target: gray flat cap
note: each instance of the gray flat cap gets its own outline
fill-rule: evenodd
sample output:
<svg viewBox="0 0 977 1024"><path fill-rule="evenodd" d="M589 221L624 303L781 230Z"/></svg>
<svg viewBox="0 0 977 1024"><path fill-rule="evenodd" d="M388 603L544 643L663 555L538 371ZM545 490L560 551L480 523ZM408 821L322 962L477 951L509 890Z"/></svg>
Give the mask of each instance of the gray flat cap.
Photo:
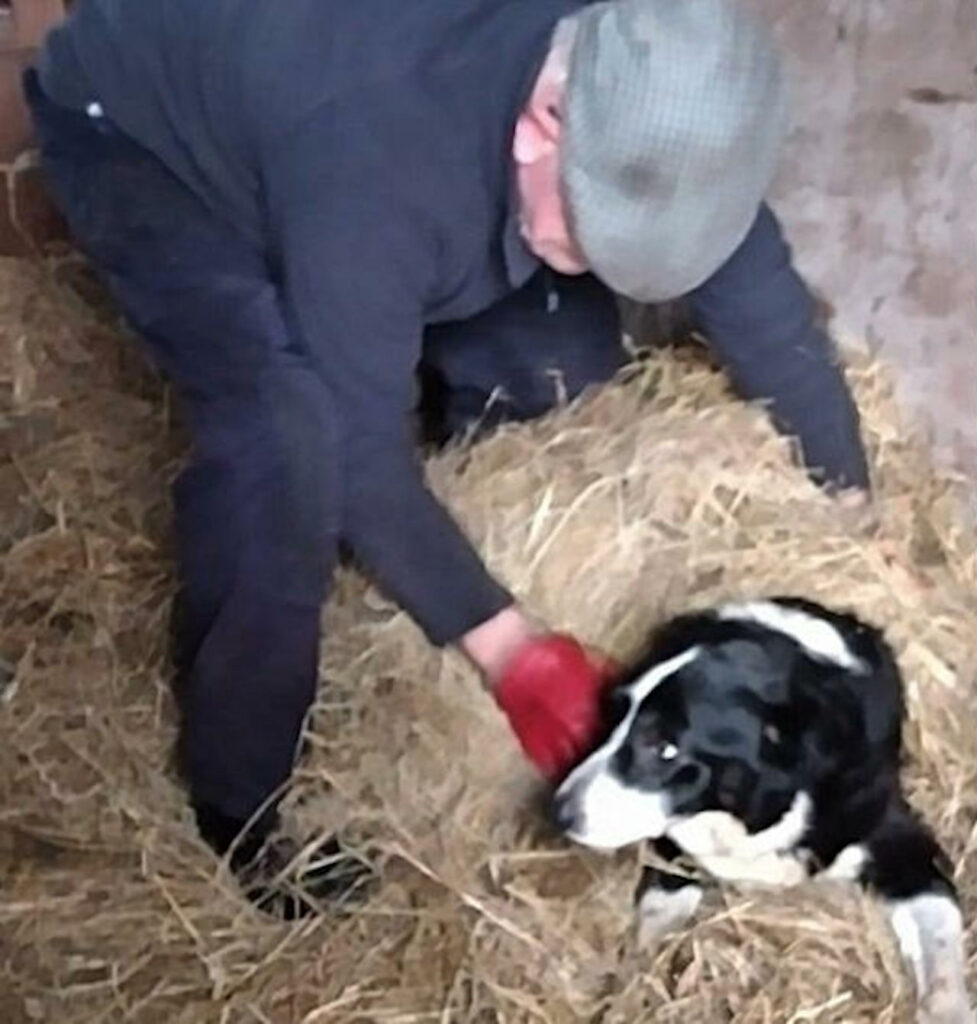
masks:
<svg viewBox="0 0 977 1024"><path fill-rule="evenodd" d="M562 182L573 234L594 273L619 293L643 302L665 301L687 293L708 278L730 256L748 232L772 178L786 127L785 89L778 56L764 28L729 0L610 0L579 11L564 101L561 161Z"/></svg>

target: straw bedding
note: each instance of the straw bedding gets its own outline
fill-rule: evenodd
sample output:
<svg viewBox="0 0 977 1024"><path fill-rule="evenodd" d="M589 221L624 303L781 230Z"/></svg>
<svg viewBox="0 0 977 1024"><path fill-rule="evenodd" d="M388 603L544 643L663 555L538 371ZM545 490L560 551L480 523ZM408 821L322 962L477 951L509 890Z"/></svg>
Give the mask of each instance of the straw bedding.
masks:
<svg viewBox="0 0 977 1024"><path fill-rule="evenodd" d="M184 451L166 390L144 366L75 258L48 264L0 263L0 380L5 450L0 465L0 870L0 1021L387 1023L599 1022L605 1024L896 1022L911 1020L912 992L878 910L847 890L811 887L786 895L722 893L691 929L656 948L641 948L631 929L630 904L642 851L606 857L571 849L550 834L537 810L534 784L500 718L461 659L429 649L409 620L351 572L341 574L325 617L324 680L287 813L309 838L339 827L377 852L382 881L365 908L346 919L279 925L252 912L195 836L169 761L174 722L167 689L165 626L172 583L166 490ZM977 729L977 562L970 502L961 482L937 471L898 420L885 372L872 364L852 367L879 492L875 519L838 507L811 487L761 413L731 399L718 372L693 351L654 352L621 383L536 424L504 430L470 450L454 450L429 462L430 477L500 577L550 622L624 657L637 650L648 627L663 615L735 595L793 592L853 608L888 629L910 684L908 790L955 858L969 918L977 920Z"/></svg>

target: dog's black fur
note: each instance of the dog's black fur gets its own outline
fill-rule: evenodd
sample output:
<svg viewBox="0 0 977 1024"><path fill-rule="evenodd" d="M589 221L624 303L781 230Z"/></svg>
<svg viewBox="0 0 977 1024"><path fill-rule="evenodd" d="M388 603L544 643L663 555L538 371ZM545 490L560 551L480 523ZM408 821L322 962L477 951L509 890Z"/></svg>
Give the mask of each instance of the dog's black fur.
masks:
<svg viewBox="0 0 977 1024"><path fill-rule="evenodd" d="M905 708L902 679L892 651L879 630L855 617L799 598L783 597L680 616L658 628L646 651L607 698L604 736L556 793L556 815L568 836L588 845L613 847L647 837L666 864L689 852L709 873L710 863L722 865L721 878L736 882L737 857L750 856L769 835L777 849L763 847L804 878L825 873L863 885L887 903L920 987L942 986L931 1002L953 989L948 1011L926 1020L971 1021L963 980L961 930L950 864L933 835L905 801L899 778ZM701 879L659 868L646 868L637 899L666 904L668 896L700 889ZM696 824L716 817L717 811L745 841L731 853L720 843L712 860L707 831L690 844ZM923 955L913 954L909 930L922 935Z"/></svg>
<svg viewBox="0 0 977 1024"><path fill-rule="evenodd" d="M837 629L854 654L868 667L864 675L811 659L789 638L772 635L768 629L739 621L722 621L709 613L675 618L656 633L648 652L630 675L634 680L654 665L698 644L706 650L703 658L684 671L701 678L656 691L648 698L648 713L665 719L675 731L687 716L684 700L690 685L706 690L723 706L743 708L758 716L768 731L757 747L747 750L744 736L710 736L696 758L709 768L709 785L686 810L724 809L738 816L751 834L770 826L787 811L798 789L812 795L814 815L801 844L812 875L832 864L844 847L864 844L870 855L863 881L885 897L902 898L930 890L952 894L951 867L929 829L917 819L903 797L899 777L905 708L902 680L892 652L880 631L850 615L832 611L798 598L776 598L776 603L826 619ZM762 646L768 665L739 666L731 646L743 641ZM731 671L751 674L750 680L731 683ZM757 678L764 668L773 669L773 679ZM715 752L724 744L738 756ZM776 731L778 742L770 742L771 729Z"/></svg>

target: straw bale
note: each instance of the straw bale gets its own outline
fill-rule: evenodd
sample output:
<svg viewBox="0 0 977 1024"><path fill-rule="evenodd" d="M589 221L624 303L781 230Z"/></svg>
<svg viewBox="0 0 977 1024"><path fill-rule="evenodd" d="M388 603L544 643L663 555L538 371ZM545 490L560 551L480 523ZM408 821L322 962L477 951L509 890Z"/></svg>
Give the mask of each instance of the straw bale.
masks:
<svg viewBox="0 0 977 1024"><path fill-rule="evenodd" d="M48 263L0 262L0 389L4 447L0 470L0 949L0 1019L7 1021L388 1023L599 1022L603 1024L897 1024L911 1019L912 991L876 907L847 890L809 887L787 895L721 892L688 931L652 949L635 941L629 906L643 851L600 856L567 847L544 824L534 783L490 700L458 656L429 649L408 619L349 569L340 574L325 620L321 689L287 813L309 838L338 827L378 852L382 883L362 911L346 919L283 925L263 919L241 901L225 873L196 838L170 763L174 721L167 686L165 626L172 585L167 487L184 454L165 387L148 371L76 257ZM429 461L430 484L451 507L500 577L549 622L627 658L661 616L733 596L790 591L852 608L888 629L910 685L907 787L956 860L968 916L977 917L977 731L973 728L976 694L977 569L972 500L965 483L933 468L921 441L899 420L885 368L862 362L850 368L871 449L878 497L874 515L841 508L812 488L760 411L732 400L719 373L694 348L652 353L618 384L535 424L508 428L472 448L449 451Z"/></svg>

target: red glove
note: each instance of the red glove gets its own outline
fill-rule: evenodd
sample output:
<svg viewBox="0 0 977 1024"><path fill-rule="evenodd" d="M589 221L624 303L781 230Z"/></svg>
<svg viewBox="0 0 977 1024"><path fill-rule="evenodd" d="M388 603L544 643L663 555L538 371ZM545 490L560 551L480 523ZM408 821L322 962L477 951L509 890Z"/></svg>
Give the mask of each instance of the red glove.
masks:
<svg viewBox="0 0 977 1024"><path fill-rule="evenodd" d="M562 634L552 634L528 641L508 663L494 694L497 702L506 715L527 756L551 782L558 782L592 749L601 728L600 696L618 670L611 660L601 660L589 653L573 638Z"/></svg>

